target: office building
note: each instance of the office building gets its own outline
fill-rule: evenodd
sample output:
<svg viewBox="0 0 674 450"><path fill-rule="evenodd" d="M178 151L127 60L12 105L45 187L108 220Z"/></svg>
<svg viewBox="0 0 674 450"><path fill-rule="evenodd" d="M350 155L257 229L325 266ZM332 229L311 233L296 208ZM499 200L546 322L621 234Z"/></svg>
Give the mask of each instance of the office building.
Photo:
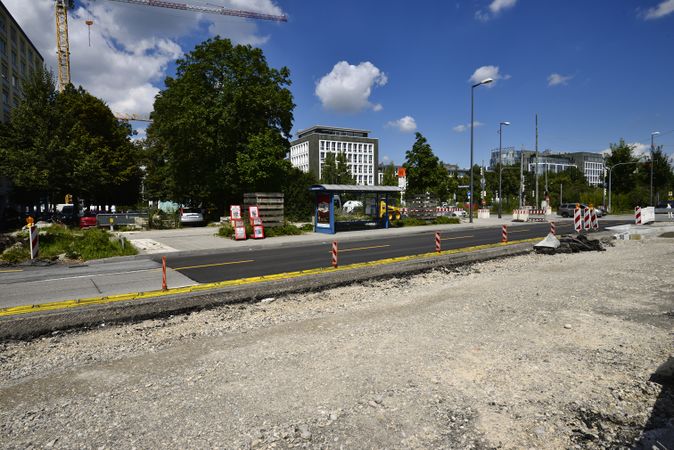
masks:
<svg viewBox="0 0 674 450"><path fill-rule="evenodd" d="M604 161L603 157L600 153L586 152L561 152L557 153L550 150L541 151L536 159L536 152L529 150L516 150L513 148L504 148L502 151L502 160L504 166L520 165L521 161L524 165L524 170L531 172L537 171L540 176L546 173L559 173L570 168L577 168L582 171L589 184L593 186L601 185L603 179L604 165ZM490 169L494 170L498 164L499 158L499 150L494 148L491 152L490 163Z"/></svg>
<svg viewBox="0 0 674 450"><path fill-rule="evenodd" d="M19 104L22 97L22 91L21 84L23 80L44 63L42 56L1 1L0 2L0 74L2 81L0 100L0 121L9 122L11 110Z"/></svg>
<svg viewBox="0 0 674 450"><path fill-rule="evenodd" d="M358 185L375 185L378 181L378 139L369 137L369 131L356 129L321 126L315 126L298 132L298 138L291 143L289 158L292 165L305 172L310 172L320 179L325 158L328 153L344 153L351 173Z"/></svg>

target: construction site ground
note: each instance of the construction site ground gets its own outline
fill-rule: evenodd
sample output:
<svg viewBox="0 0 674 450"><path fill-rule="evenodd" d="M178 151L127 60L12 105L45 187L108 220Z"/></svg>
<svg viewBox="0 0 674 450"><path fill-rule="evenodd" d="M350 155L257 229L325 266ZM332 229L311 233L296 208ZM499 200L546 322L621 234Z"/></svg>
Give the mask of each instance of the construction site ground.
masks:
<svg viewBox="0 0 674 450"><path fill-rule="evenodd" d="M0 343L0 445L4 448L293 448L632 448L673 448L674 434L671 368L674 315L674 238L652 238L633 241L618 241L606 251L548 256L532 254L386 280L366 282L319 292L265 299L255 304L231 305L181 316L53 334L26 342Z"/></svg>

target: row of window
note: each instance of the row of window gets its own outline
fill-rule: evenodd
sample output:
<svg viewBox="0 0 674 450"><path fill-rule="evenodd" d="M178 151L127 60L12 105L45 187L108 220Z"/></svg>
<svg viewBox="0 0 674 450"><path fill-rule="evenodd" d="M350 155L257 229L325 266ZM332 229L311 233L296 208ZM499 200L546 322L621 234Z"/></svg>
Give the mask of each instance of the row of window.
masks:
<svg viewBox="0 0 674 450"><path fill-rule="evenodd" d="M362 163L366 163L373 164L373 155L350 154L348 153L345 155L347 162ZM320 154L321 162L325 159L326 155L326 151L321 151Z"/></svg>
<svg viewBox="0 0 674 450"><path fill-rule="evenodd" d="M374 149L374 144L369 144L346 142L333 141L329 141L321 140L319 143L319 149L327 151L342 151L346 152L363 153L373 153Z"/></svg>

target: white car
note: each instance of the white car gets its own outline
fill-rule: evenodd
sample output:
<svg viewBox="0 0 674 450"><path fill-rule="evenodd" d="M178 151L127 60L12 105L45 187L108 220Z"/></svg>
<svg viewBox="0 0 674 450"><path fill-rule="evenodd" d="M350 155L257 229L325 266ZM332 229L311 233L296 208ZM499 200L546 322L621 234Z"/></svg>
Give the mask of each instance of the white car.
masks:
<svg viewBox="0 0 674 450"><path fill-rule="evenodd" d="M202 213L199 209L193 208L182 208L180 214L180 219L181 225L205 225L204 218Z"/></svg>
<svg viewBox="0 0 674 450"><path fill-rule="evenodd" d="M457 210L451 212L451 216L454 217L464 218L467 217L467 214L465 210Z"/></svg>

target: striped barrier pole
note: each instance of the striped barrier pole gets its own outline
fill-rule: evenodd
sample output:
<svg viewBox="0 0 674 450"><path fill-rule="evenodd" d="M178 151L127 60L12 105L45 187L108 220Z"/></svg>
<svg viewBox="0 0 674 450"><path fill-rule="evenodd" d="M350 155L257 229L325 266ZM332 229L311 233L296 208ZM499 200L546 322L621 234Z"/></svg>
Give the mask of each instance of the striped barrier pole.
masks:
<svg viewBox="0 0 674 450"><path fill-rule="evenodd" d="M338 266L338 245L337 241L333 241L332 246L332 266L335 268L339 267Z"/></svg>
<svg viewBox="0 0 674 450"><path fill-rule="evenodd" d="M584 208L583 226L584 230L590 230L591 226L590 212L590 208Z"/></svg>
<svg viewBox="0 0 674 450"><path fill-rule="evenodd" d="M556 226L555 222L550 222L550 232L552 235L556 235Z"/></svg>
<svg viewBox="0 0 674 450"><path fill-rule="evenodd" d="M31 259L37 258L39 251L39 234L37 226L31 224L29 228L29 240Z"/></svg>
<svg viewBox="0 0 674 450"><path fill-rule="evenodd" d="M641 211L641 210L640 206L636 206L635 211L635 224L640 225L642 224Z"/></svg>
<svg viewBox="0 0 674 450"><path fill-rule="evenodd" d="M508 241L507 225L503 224L505 225L502 225L502 238L501 242L503 243L507 243Z"/></svg>
<svg viewBox="0 0 674 450"><path fill-rule="evenodd" d="M599 229L598 218L596 209L593 208L591 214L591 226L594 231L598 231Z"/></svg>
<svg viewBox="0 0 674 450"><path fill-rule="evenodd" d="M581 211L578 205L574 210L574 228L577 233L580 233L582 230L582 222Z"/></svg>
<svg viewBox="0 0 674 450"><path fill-rule="evenodd" d="M166 266L166 256L162 256L162 290L166 291L168 289L167 286Z"/></svg>
<svg viewBox="0 0 674 450"><path fill-rule="evenodd" d="M440 232L436 232L435 235L435 244L436 252L439 253L441 252L441 241Z"/></svg>

